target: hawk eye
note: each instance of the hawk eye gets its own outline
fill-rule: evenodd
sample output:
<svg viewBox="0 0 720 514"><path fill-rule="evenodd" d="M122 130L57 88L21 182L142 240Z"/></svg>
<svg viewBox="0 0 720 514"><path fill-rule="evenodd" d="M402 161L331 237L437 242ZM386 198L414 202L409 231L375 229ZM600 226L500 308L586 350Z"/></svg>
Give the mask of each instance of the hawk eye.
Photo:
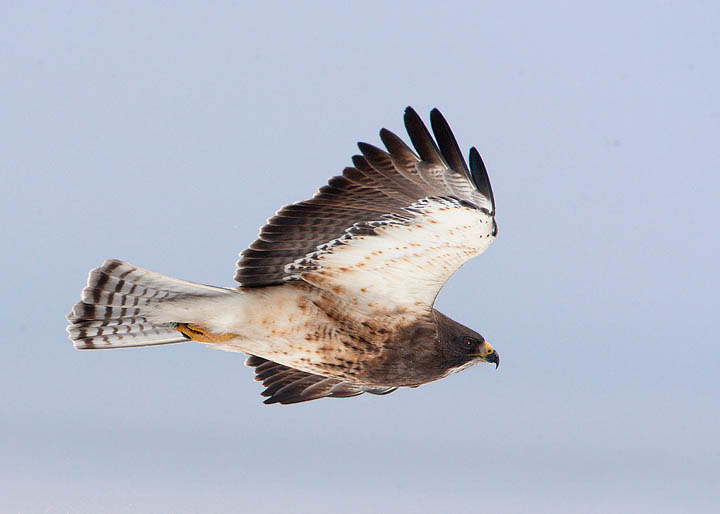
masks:
<svg viewBox="0 0 720 514"><path fill-rule="evenodd" d="M470 337L465 337L463 343L464 341L464 345L468 348L470 348L474 346L476 342L476 340Z"/></svg>

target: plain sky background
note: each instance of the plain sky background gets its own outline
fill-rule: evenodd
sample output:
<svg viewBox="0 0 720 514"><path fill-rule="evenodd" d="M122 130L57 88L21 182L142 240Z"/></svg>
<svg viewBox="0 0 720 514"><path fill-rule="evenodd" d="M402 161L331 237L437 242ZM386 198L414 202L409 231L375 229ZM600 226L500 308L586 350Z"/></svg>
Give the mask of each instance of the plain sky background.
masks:
<svg viewBox="0 0 720 514"><path fill-rule="evenodd" d="M0 135L3 353L0 362L0 512L86 513L301 512L717 512L720 508L720 345L718 338L720 139L720 9L717 2L365 2L360 3L202 2L2 2L0 9ZM444 381L382 397L327 399L289 407L264 405L243 357L191 344L123 351L77 352L66 338L64 317L84 286L88 270L110 257L188 280L231 287L236 254L255 238L258 227L282 205L305 198L349 163L358 140L379 144L378 130L384 126L404 136L401 113L410 104L425 118L435 105L444 112L464 150L476 144L489 168L498 208L499 238L489 251L460 270L439 296L438 309L484 334L502 354L502 367L479 366Z"/></svg>

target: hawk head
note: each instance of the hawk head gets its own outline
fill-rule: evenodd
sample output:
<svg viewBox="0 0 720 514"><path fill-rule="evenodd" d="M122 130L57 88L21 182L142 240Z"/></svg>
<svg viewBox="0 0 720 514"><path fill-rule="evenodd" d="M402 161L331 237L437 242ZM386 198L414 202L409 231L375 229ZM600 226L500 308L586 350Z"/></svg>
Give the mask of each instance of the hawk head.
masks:
<svg viewBox="0 0 720 514"><path fill-rule="evenodd" d="M489 343L487 343L483 337L473 331L469 331L472 333L454 338L449 344L457 355L460 360L470 361L477 360L490 363L495 364L496 368L499 366L499 355Z"/></svg>
<svg viewBox="0 0 720 514"><path fill-rule="evenodd" d="M449 368L455 371L459 371L479 362L488 362L498 367L500 358L498 354L482 335L442 314L435 310L439 331L439 341L444 358Z"/></svg>

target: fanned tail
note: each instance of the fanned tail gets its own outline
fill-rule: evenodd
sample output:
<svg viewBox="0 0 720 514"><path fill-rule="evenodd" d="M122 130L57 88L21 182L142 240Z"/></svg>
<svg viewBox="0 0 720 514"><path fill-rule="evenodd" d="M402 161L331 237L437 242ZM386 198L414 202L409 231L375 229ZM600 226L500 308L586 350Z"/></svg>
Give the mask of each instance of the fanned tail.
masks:
<svg viewBox="0 0 720 514"><path fill-rule="evenodd" d="M70 324L67 329L70 338L77 349L103 349L141 347L185 342L190 340L175 328L179 320L169 319L167 305L172 302L201 297L215 297L226 294L229 290L184 281L142 269L118 260L106 260L102 266L90 272L87 286L82 293L82 300L74 305L71 313L66 316Z"/></svg>

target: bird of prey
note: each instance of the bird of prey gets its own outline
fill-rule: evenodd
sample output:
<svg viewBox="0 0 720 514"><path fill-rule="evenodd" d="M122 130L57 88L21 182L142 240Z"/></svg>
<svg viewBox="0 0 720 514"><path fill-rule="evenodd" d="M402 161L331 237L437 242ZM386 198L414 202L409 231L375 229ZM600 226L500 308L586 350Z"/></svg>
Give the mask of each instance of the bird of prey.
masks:
<svg viewBox="0 0 720 514"><path fill-rule="evenodd" d="M148 271L118 260L109 260L90 272L87 286L68 316L68 334L77 349L102 349L140 347L195 341L224 350L249 354L246 364L255 368L255 379L263 383L265 403L291 404L326 397L349 397L367 393L383 395L402 387L414 387L449 376L480 362L499 364L499 355L481 335L433 309L440 288L466 261L484 252L496 238L495 203L486 169L476 148L469 150L469 168L447 123L437 108L429 113L434 138L417 113L408 106L403 119L415 152L393 133L383 128L379 133L386 150L359 142L360 155L352 156L352 166L332 178L310 199L282 207L262 228L256 241L241 253L234 276L240 287L224 288L188 282Z"/></svg>

